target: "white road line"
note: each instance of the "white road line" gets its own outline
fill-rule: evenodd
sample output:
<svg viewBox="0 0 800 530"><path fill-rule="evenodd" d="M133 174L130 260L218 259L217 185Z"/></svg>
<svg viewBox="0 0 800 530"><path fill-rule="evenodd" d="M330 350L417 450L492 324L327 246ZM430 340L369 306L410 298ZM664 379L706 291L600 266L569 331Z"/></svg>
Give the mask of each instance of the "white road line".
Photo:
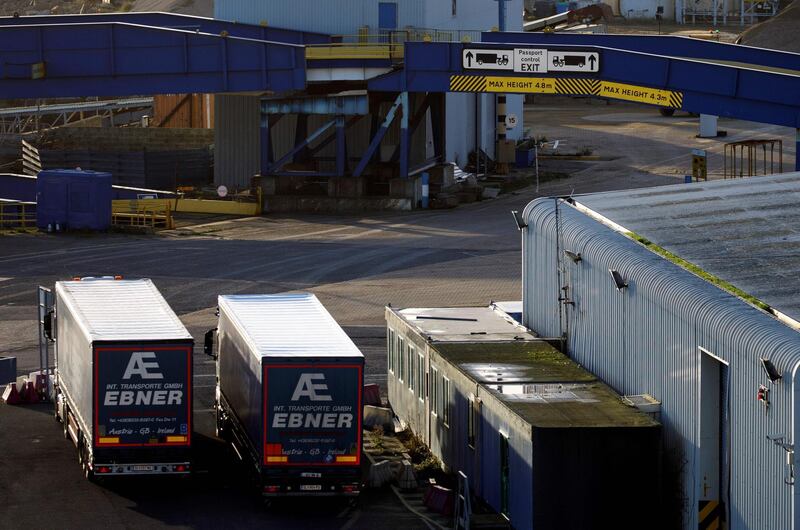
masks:
<svg viewBox="0 0 800 530"><path fill-rule="evenodd" d="M351 229L354 227L350 226L344 226L341 227L324 230L299 234L283 236L284 237L272 238L265 240L268 241L277 241L295 239L300 239L305 238L310 236L319 235Z"/></svg>

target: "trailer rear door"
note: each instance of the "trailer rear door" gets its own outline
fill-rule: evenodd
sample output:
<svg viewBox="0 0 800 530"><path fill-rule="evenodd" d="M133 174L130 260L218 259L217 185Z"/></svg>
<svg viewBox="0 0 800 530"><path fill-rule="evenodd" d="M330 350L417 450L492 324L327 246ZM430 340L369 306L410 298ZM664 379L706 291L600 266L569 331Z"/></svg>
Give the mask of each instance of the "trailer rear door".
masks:
<svg viewBox="0 0 800 530"><path fill-rule="evenodd" d="M189 446L191 439L191 388L192 344L119 344L94 347L94 381L95 417L94 442L97 447L132 446Z"/></svg>
<svg viewBox="0 0 800 530"><path fill-rule="evenodd" d="M300 363L274 364L265 363L263 377L264 399L264 447L263 464L269 466L360 466L361 441L362 365L354 360L353 364L337 363L304 364Z"/></svg>

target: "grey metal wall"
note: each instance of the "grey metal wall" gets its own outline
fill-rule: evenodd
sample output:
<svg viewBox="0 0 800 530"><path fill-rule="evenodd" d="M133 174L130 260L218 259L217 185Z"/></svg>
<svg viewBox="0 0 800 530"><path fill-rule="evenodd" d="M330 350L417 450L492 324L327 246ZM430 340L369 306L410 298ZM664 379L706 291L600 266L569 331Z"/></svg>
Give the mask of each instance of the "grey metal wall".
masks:
<svg viewBox="0 0 800 530"><path fill-rule="evenodd" d="M215 100L215 157L214 180L216 184L223 184L232 189L249 187L250 178L260 171L260 111L259 98L254 96L224 95L216 95Z"/></svg>
<svg viewBox="0 0 800 530"><path fill-rule="evenodd" d="M254 24L265 22L271 26L332 34L349 35L356 35L360 26L378 27L378 0L333 0L326 2L315 0L295 0L291 1L279 0L223 0L215 2L215 18L230 20ZM403 0L397 2L398 29L410 25L424 27L424 0Z"/></svg>
<svg viewBox="0 0 800 530"><path fill-rule="evenodd" d="M773 317L662 258L632 240L559 200L539 199L530 203L523 214L529 226L523 231L523 323L545 337L566 334L569 355L623 394L651 394L662 401L661 418L664 428L665 465L679 468L683 499L683 528L697 528L697 500L702 477L697 476L699 451L699 370L702 348L729 363L730 385L731 486L731 529L783 529L796 527L794 501L795 488L783 482L787 472L786 453L767 439L767 435L781 435L788 441L795 440L794 396L796 368L800 362L800 335ZM777 384L768 383L758 358L769 358L785 377ZM755 397L760 383L769 386L771 404L767 413ZM627 279L628 287L618 292L608 270L615 269ZM565 285L575 306L560 306L559 291ZM563 256L563 249L581 253L582 261L575 263Z"/></svg>

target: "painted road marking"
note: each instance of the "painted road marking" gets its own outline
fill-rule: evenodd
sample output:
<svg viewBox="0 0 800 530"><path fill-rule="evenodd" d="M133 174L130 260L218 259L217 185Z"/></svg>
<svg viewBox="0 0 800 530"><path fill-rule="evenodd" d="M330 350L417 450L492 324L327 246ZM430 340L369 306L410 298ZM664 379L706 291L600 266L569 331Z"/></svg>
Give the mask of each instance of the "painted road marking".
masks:
<svg viewBox="0 0 800 530"><path fill-rule="evenodd" d="M482 92L587 95L630 101L664 107L680 109L683 103L683 92L584 78L515 77L471 75L452 75L450 79L450 92Z"/></svg>

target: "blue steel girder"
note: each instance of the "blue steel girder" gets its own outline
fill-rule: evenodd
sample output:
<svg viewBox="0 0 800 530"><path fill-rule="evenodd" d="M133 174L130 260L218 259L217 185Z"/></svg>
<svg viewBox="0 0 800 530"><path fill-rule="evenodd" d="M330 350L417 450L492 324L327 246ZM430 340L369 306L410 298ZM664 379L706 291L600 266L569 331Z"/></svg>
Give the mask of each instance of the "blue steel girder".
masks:
<svg viewBox="0 0 800 530"><path fill-rule="evenodd" d="M728 62L800 71L800 54L698 39L689 37L666 35L616 35L527 32L482 32L481 43L521 44L544 47L570 45L568 46L597 46L664 56Z"/></svg>
<svg viewBox="0 0 800 530"><path fill-rule="evenodd" d="M112 22L100 23L28 25L0 27L0 99L51 97L150 95L167 93L274 92L301 90L305 88L304 46L235 37L226 37L198 32ZM44 66L42 78L32 79L32 74L42 62Z"/></svg>
<svg viewBox="0 0 800 530"><path fill-rule="evenodd" d="M299 152L306 147L320 136L331 127L337 124L337 120L335 119L326 123L309 136L300 142L268 168L268 173L273 173L278 171Z"/></svg>
<svg viewBox="0 0 800 530"><path fill-rule="evenodd" d="M162 12L135 12L133 13L109 13L97 14L0 17L0 26L77 24L90 23L109 23L116 22L164 28L179 29L219 35L224 32L231 36L267 41L300 44L322 44L331 42L331 35L273 27L266 25L255 25L204 17Z"/></svg>
<svg viewBox="0 0 800 530"><path fill-rule="evenodd" d="M324 96L296 98L270 98L262 99L261 104L262 112L269 114L287 114L291 113L304 114L335 115L365 115L369 113L368 103L368 95L364 94L355 94L332 96Z"/></svg>
<svg viewBox="0 0 800 530"><path fill-rule="evenodd" d="M683 95L680 108L686 111L792 127L800 127L800 76L712 62L663 56L595 46L548 46L550 50L576 50L595 51L600 54L599 72L595 74L576 74L564 73L531 74L486 70L466 70L462 68L462 50L465 45L471 48L489 47L495 49L502 46L512 49L515 44L406 43L404 69L369 81L368 88L374 91L399 91L403 87L412 92L448 92L450 87L450 75L478 75L502 77L592 79L679 92Z"/></svg>

